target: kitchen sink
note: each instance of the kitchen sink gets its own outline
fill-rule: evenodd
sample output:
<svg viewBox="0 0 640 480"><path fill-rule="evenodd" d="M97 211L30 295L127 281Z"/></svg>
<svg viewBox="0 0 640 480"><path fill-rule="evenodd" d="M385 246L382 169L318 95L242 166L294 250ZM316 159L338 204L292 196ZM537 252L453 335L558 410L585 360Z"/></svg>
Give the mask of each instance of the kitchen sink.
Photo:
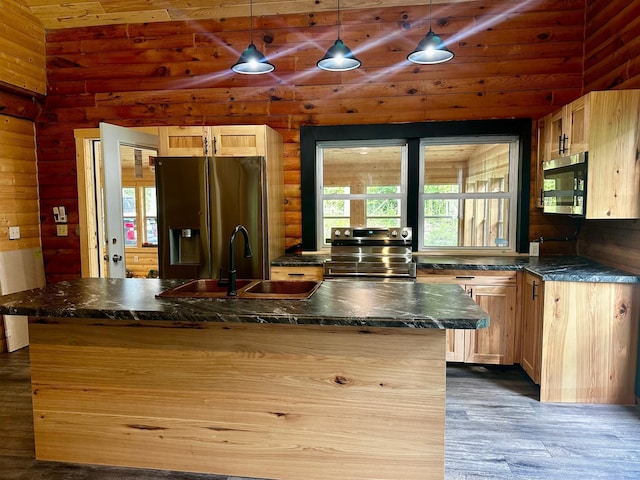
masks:
<svg viewBox="0 0 640 480"><path fill-rule="evenodd" d="M259 299L305 299L310 297L316 290L322 282L312 281L270 280L254 280L240 279L236 281L237 296L233 297L227 297L228 282L211 279L197 279L165 291L157 295L158 297L181 298L236 298Z"/></svg>
<svg viewBox="0 0 640 480"><path fill-rule="evenodd" d="M179 286L163 292L158 295L160 297L209 298L227 297L228 282L214 279L196 279ZM255 280L250 280L240 279L236 281L236 288L240 289L255 282Z"/></svg>
<svg viewBox="0 0 640 480"><path fill-rule="evenodd" d="M260 280L255 283L246 287L243 291L243 297L248 298L281 298L285 299L289 298L300 299L309 298L319 287L321 282L313 281L272 280Z"/></svg>

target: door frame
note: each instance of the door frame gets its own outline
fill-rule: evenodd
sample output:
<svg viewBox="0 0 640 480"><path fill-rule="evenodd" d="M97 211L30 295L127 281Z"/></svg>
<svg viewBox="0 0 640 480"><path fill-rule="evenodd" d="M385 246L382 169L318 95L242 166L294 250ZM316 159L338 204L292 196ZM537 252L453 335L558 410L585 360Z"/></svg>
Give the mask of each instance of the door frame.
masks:
<svg viewBox="0 0 640 480"><path fill-rule="evenodd" d="M100 129L96 128L74 129L76 156L78 201L80 247L81 259L81 277L95 277L106 276L106 272L101 272L101 264L102 253L100 249L104 243L101 237L97 222L98 214L103 208L101 195L97 195L96 186L96 180L102 182L102 177L94 163L93 141L100 140ZM155 135L159 134L159 127L136 127L129 130Z"/></svg>

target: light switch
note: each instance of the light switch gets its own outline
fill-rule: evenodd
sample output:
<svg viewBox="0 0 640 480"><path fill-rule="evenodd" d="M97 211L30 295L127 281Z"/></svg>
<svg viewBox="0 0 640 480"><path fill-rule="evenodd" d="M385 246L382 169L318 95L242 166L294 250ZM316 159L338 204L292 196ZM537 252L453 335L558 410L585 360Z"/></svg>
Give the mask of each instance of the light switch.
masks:
<svg viewBox="0 0 640 480"><path fill-rule="evenodd" d="M9 239L12 240L19 239L20 237L20 230L19 226L12 226L14 227L9 227Z"/></svg>

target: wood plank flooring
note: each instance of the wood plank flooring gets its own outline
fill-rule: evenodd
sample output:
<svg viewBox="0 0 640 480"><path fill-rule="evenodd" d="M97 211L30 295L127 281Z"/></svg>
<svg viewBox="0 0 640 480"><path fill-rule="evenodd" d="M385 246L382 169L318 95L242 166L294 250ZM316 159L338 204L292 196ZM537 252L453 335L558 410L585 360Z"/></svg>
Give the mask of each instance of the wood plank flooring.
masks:
<svg viewBox="0 0 640 480"><path fill-rule="evenodd" d="M571 404L542 404L538 401L540 389L532 383L519 367L490 367L450 364L447 369L446 480L497 479L557 479L568 480L613 479L640 479L640 406L577 405ZM250 480L235 477L55 463L34 461L28 348L11 354L0 352L0 480Z"/></svg>

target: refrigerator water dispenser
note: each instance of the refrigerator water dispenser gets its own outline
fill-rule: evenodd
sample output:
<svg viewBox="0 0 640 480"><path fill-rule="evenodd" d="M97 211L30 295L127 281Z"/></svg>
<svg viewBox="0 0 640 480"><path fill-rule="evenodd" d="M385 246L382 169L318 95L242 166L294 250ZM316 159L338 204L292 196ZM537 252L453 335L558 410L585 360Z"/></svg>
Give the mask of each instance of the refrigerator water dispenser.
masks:
<svg viewBox="0 0 640 480"><path fill-rule="evenodd" d="M170 257L170 261L171 265L199 265L201 260L200 251L200 230L191 228L182 228L178 229L169 229Z"/></svg>

